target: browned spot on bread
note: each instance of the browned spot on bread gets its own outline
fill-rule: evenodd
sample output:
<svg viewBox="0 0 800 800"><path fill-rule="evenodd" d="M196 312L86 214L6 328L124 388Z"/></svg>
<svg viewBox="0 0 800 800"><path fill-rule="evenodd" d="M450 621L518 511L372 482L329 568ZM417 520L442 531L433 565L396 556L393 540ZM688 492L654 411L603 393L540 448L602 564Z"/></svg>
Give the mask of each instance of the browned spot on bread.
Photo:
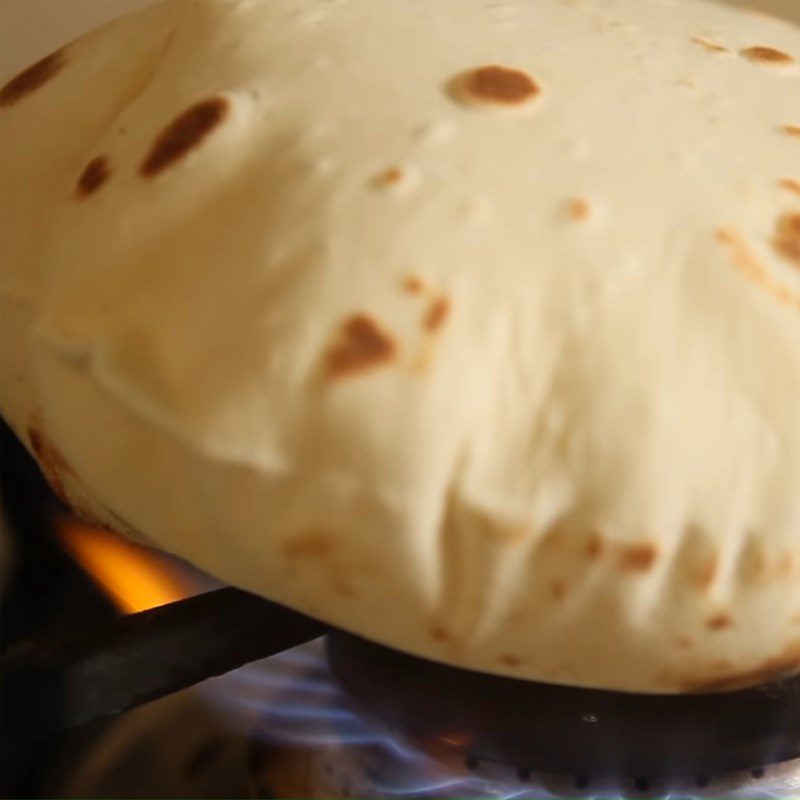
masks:
<svg viewBox="0 0 800 800"><path fill-rule="evenodd" d="M154 177L173 165L202 143L214 129L220 125L228 115L230 108L229 100L223 97L212 97L198 103L181 113L163 132L157 139L140 168L141 176Z"/></svg>
<svg viewBox="0 0 800 800"><path fill-rule="evenodd" d="M336 549L336 538L327 532L312 531L295 537L284 542L282 548L284 555L291 559L328 559L333 555Z"/></svg>
<svg viewBox="0 0 800 800"><path fill-rule="evenodd" d="M581 221L587 219L591 212L591 207L587 199L578 197L568 201L566 210L569 217L575 221Z"/></svg>
<svg viewBox="0 0 800 800"><path fill-rule="evenodd" d="M28 438L39 465L51 488L60 501L66 506L71 507L70 499L65 487L65 481L73 474L70 466L57 448L44 433L39 425L33 424L28 431Z"/></svg>
<svg viewBox="0 0 800 800"><path fill-rule="evenodd" d="M793 179L786 178L779 181L779 187L786 190L794 193L800 196L800 181Z"/></svg>
<svg viewBox="0 0 800 800"><path fill-rule="evenodd" d="M426 330L431 333L437 332L443 326L450 314L451 310L451 305L448 299L440 297L433 301L430 307L427 311L423 323Z"/></svg>
<svg viewBox="0 0 800 800"><path fill-rule="evenodd" d="M551 584L550 589L551 595L553 599L558 601L562 600L566 597L567 591L566 583L562 580L556 580Z"/></svg>
<svg viewBox="0 0 800 800"><path fill-rule="evenodd" d="M597 560L605 553L605 543L602 537L599 533L596 532L591 535L586 547L586 556L591 560Z"/></svg>
<svg viewBox="0 0 800 800"><path fill-rule="evenodd" d="M416 295L424 293L426 287L424 282L419 278L415 276L407 276L403 283L404 288L408 293Z"/></svg>
<svg viewBox="0 0 800 800"><path fill-rule="evenodd" d="M7 107L12 105L43 86L59 73L66 63L64 50L57 50L21 72L3 86L0 90L0 107Z"/></svg>
<svg viewBox="0 0 800 800"><path fill-rule="evenodd" d="M701 567L697 575L697 584L701 590L708 591L714 583L718 572L719 566L718 558L715 556L710 556Z"/></svg>
<svg viewBox="0 0 800 800"><path fill-rule="evenodd" d="M800 625L800 614L796 614L790 619L791 623L796 625Z"/></svg>
<svg viewBox="0 0 800 800"><path fill-rule="evenodd" d="M398 184L402 182L405 176L404 171L398 167L393 167L382 172L372 179L371 185L376 188L387 188Z"/></svg>
<svg viewBox="0 0 800 800"><path fill-rule="evenodd" d="M32 448L36 457L42 460L48 449L47 441L44 436L38 428L31 426L28 430L28 438Z"/></svg>
<svg viewBox="0 0 800 800"><path fill-rule="evenodd" d="M729 48L701 37L693 37L692 42L711 52L720 53L726 53L731 52Z"/></svg>
<svg viewBox="0 0 800 800"><path fill-rule="evenodd" d="M397 352L393 339L378 326L371 318L364 314L357 314L345 322L340 332L338 340L328 352L325 358L326 373L329 378L344 378L353 376L391 361Z"/></svg>
<svg viewBox="0 0 800 800"><path fill-rule="evenodd" d="M733 690L749 686L772 682L792 673L800 666L800 638L790 643L775 657L763 661L760 665L748 670L737 672L733 671L726 674L727 669L714 670L719 674L700 678L694 678L678 681L679 688L688 693L709 693ZM720 663L719 667L725 666Z"/></svg>
<svg viewBox="0 0 800 800"><path fill-rule="evenodd" d="M99 156L90 161L83 171L77 183L75 192L77 197L81 198L85 198L96 192L107 182L111 175L110 165L106 156Z"/></svg>
<svg viewBox="0 0 800 800"><path fill-rule="evenodd" d="M717 231L717 237L718 241L729 248L733 257L733 264L744 277L770 294L779 301L800 309L800 295L775 281L769 274L742 236L736 231L729 229L722 229ZM777 239L783 236L780 232L775 243L778 247ZM780 231L781 225L780 221L778 227Z"/></svg>
<svg viewBox="0 0 800 800"><path fill-rule="evenodd" d="M439 334L450 316L452 308L451 303L446 297L436 296L432 290L428 295L430 299L427 307L421 316L421 325L426 335L420 339L417 353L412 368L417 374L423 374L428 371L431 366L438 344L435 334Z"/></svg>
<svg viewBox="0 0 800 800"><path fill-rule="evenodd" d="M635 572L645 572L650 570L655 563L658 557L658 548L652 543L642 543L642 544L623 546L620 552L620 563L624 571Z"/></svg>
<svg viewBox="0 0 800 800"><path fill-rule="evenodd" d="M462 77L461 89L467 100L480 105L507 106L520 106L533 100L542 90L532 77L522 70L498 65L489 65L472 70Z"/></svg>
<svg viewBox="0 0 800 800"><path fill-rule="evenodd" d="M441 625L436 625L431 628L430 633L433 640L437 642L444 643L452 641L452 637L449 631Z"/></svg>
<svg viewBox="0 0 800 800"><path fill-rule="evenodd" d="M706 626L709 630L716 631L721 631L729 628L733 626L733 619L727 613L721 613L713 616L706 621Z"/></svg>
<svg viewBox="0 0 800 800"><path fill-rule="evenodd" d="M690 649L695 646L695 642L690 636L681 635L675 638L675 645L681 649Z"/></svg>
<svg viewBox="0 0 800 800"><path fill-rule="evenodd" d="M800 266L800 213L785 213L778 221L774 241L774 245L780 255Z"/></svg>
<svg viewBox="0 0 800 800"><path fill-rule="evenodd" d="M520 667L525 663L522 659L515 655L511 654L500 656L499 661L502 665L514 668Z"/></svg>
<svg viewBox="0 0 800 800"><path fill-rule="evenodd" d="M733 252L735 265L746 277L755 282L763 285L767 279L767 274L765 268L755 256L740 235L732 230L722 229L717 232L718 241L730 247Z"/></svg>
<svg viewBox="0 0 800 800"><path fill-rule="evenodd" d="M755 63L780 66L785 66L795 63L794 57L784 52L771 47L763 46L753 46L740 50L740 54L747 59Z"/></svg>
<svg viewBox="0 0 800 800"><path fill-rule="evenodd" d="M42 426L37 413L27 433L30 445L51 488L62 504L68 508L72 515L84 523L99 530L111 530L150 547L155 546L153 542L141 534L116 514L93 499L91 507L86 496L82 494L83 486L70 465L60 451L42 431Z"/></svg>
<svg viewBox="0 0 800 800"><path fill-rule="evenodd" d="M790 124L782 126L782 131L788 135L800 138L800 125L795 125Z"/></svg>

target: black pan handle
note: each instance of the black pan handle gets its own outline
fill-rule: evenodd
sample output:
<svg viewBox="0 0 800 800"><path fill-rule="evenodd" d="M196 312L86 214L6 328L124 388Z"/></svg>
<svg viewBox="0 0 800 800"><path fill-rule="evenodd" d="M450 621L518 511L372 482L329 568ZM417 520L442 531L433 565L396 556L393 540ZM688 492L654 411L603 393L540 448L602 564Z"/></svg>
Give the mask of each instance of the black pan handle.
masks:
<svg viewBox="0 0 800 800"><path fill-rule="evenodd" d="M247 663L268 657L322 636L328 629L320 622L250 594L231 588L225 588L115 620L113 623L61 642L23 644L0 660L0 674L2 726L6 733L4 747L21 750L36 742L69 729L112 716L235 669Z"/></svg>

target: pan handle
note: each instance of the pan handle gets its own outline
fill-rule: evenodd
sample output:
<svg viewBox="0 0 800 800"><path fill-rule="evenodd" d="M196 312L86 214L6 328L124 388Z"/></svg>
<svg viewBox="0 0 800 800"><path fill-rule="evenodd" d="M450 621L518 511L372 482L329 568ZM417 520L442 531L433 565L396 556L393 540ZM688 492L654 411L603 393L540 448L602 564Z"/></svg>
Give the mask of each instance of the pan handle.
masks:
<svg viewBox="0 0 800 800"><path fill-rule="evenodd" d="M22 749L58 733L123 712L250 663L300 645L326 633L324 624L271 602L233 588L225 588L117 619L111 624L65 641L21 645L0 660L1 710L3 730L14 733L5 737L4 748Z"/></svg>

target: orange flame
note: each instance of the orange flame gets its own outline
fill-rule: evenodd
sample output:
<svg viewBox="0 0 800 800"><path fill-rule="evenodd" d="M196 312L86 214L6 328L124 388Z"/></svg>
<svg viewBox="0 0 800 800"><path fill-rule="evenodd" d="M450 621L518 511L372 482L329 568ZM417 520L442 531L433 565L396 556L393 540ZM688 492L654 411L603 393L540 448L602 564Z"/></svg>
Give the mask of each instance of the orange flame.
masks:
<svg viewBox="0 0 800 800"><path fill-rule="evenodd" d="M97 529L72 519L64 518L58 520L56 528L61 543L70 555L108 596L123 613L134 613L170 603L194 594L188 580L182 578L166 557L153 550L129 541L109 532Z"/></svg>

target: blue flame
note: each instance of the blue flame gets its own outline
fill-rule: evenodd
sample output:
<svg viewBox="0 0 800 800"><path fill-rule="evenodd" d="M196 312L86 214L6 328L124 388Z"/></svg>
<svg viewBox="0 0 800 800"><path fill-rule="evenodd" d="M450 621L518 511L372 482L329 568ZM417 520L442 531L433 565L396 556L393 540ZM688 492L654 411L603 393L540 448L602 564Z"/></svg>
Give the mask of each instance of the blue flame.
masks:
<svg viewBox="0 0 800 800"><path fill-rule="evenodd" d="M227 723L236 725L245 735L259 734L268 743L296 748L328 749L335 754L352 749L369 778L370 793L377 798L490 798L494 800L543 800L579 796L575 789L554 792L541 783L516 781L511 772L489 777L490 768L476 775L460 764L443 764L398 737L378 728L358 712L334 680L327 665L322 639L270 659L247 666L225 676L207 681L200 689L212 706L218 709ZM708 796L733 800L795 800L800 797L800 764L772 786L709 786ZM624 800L638 795L622 791L618 785L582 790L584 800ZM665 787L662 800L694 800L684 792L670 792ZM642 797L653 796L648 791Z"/></svg>

